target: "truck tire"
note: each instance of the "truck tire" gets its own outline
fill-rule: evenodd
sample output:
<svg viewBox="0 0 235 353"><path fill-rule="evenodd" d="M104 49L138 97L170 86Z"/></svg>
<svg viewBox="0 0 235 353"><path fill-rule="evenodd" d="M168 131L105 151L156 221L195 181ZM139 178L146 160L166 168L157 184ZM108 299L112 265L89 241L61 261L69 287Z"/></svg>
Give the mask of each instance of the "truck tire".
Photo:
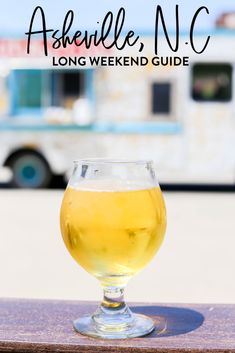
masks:
<svg viewBox="0 0 235 353"><path fill-rule="evenodd" d="M52 174L50 170L49 166L45 159L39 154L35 152L25 151L26 152L21 152L17 153L11 157L7 164L10 168L12 172L12 176L11 185L18 188L29 188L33 189L40 188L44 188L48 187L50 183L52 178Z"/></svg>

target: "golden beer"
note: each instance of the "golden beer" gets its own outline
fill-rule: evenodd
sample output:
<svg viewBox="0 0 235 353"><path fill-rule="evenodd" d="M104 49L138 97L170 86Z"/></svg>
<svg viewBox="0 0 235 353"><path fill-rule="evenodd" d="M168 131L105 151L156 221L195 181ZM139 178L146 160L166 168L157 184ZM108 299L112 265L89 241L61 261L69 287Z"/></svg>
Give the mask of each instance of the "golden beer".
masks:
<svg viewBox="0 0 235 353"><path fill-rule="evenodd" d="M61 229L63 238L67 248L75 260L86 270L99 279L104 286L122 286L126 284L129 278L145 266L152 258L160 247L164 236L166 225L166 216L165 207L161 191L159 187L133 185L129 188L113 187L107 187L102 183L95 187L89 187L89 183L82 182L75 187L68 186L64 196L61 211Z"/></svg>

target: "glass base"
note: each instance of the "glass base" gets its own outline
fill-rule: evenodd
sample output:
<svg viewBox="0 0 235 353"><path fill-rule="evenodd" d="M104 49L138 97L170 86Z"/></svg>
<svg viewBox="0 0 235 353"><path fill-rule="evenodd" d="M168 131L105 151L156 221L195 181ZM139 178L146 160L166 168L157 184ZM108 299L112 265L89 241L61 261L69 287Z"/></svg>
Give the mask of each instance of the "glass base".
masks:
<svg viewBox="0 0 235 353"><path fill-rule="evenodd" d="M132 314L133 320L130 325L121 326L97 325L96 321L94 320L92 315L88 315L80 318L74 321L73 325L76 331L84 335L85 335L97 338L110 339L123 339L144 336L149 334L155 329L155 333L159 333L165 330L165 320L159 317L155 322L150 318L143 315L137 314Z"/></svg>

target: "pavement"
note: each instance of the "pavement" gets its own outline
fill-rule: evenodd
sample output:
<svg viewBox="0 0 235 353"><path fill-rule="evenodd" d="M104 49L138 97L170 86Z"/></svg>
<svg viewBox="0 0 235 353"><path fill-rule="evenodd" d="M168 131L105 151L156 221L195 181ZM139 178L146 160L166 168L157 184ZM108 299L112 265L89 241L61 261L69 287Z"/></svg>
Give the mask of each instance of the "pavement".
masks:
<svg viewBox="0 0 235 353"><path fill-rule="evenodd" d="M216 193L164 192L168 217L168 226L165 241L158 254L145 269L131 280L126 289L126 299L132 301L186 303L235 303L235 193ZM21 191L0 189L0 276L1 280L0 297L43 298L89 300L100 300L102 293L98 282L90 275L78 266L68 253L61 238L59 227L59 211L63 192L55 190L49 191Z"/></svg>

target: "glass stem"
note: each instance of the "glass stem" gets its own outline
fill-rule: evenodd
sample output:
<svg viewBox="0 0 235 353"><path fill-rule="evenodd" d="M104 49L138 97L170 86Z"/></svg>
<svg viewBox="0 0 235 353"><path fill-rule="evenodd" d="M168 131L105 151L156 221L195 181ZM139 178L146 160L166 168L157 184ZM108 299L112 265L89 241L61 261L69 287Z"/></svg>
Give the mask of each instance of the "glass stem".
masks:
<svg viewBox="0 0 235 353"><path fill-rule="evenodd" d="M93 320L94 320L98 330L116 330L120 331L121 330L125 330L133 324L134 320L133 316L130 310L126 304L124 300L124 288L114 287L104 287L104 295L103 300L93 316Z"/></svg>
<svg viewBox="0 0 235 353"><path fill-rule="evenodd" d="M124 301L124 288L112 287L105 287L104 290L103 300L101 304L102 307L107 310L108 309L112 309L119 310L123 309L126 305Z"/></svg>

